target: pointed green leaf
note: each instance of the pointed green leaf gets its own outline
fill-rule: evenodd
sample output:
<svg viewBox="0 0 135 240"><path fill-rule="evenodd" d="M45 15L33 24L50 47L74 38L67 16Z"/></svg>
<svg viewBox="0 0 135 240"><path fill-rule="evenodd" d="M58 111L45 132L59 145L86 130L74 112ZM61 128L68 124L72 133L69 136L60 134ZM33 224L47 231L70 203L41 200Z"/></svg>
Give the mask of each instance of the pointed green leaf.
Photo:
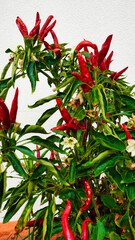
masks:
<svg viewBox="0 0 135 240"><path fill-rule="evenodd" d="M112 232L109 234L110 240L121 240L121 239L117 233L113 232Z"/></svg>
<svg viewBox="0 0 135 240"><path fill-rule="evenodd" d="M56 107L54 107L45 111L42 115L38 120L36 124L37 125L41 126L42 124L46 122L49 118L51 116L58 110L58 109L57 105Z"/></svg>
<svg viewBox="0 0 135 240"><path fill-rule="evenodd" d="M3 202L3 201L6 189L6 171L5 171L1 173L0 174L0 210Z"/></svg>
<svg viewBox="0 0 135 240"><path fill-rule="evenodd" d="M14 152L9 152L8 154L7 152L7 157L8 159L12 165L15 171L24 178L28 177L27 176L27 175L22 166L19 159L17 157Z"/></svg>
<svg viewBox="0 0 135 240"><path fill-rule="evenodd" d="M50 150L50 151L54 150L61 153L65 154L65 151L56 146L52 141L45 139L43 139L37 136L32 136L34 137L28 138L30 139L32 143L39 145Z"/></svg>
<svg viewBox="0 0 135 240"><path fill-rule="evenodd" d="M115 149L115 150L124 151L126 148L125 144L119 139L111 135L106 135L106 136L102 133L97 132L96 135L96 140L102 145L108 148Z"/></svg>
<svg viewBox="0 0 135 240"><path fill-rule="evenodd" d="M69 87L69 91L68 91L64 100L64 102L62 106L63 107L65 107L69 102L74 93L79 86L82 85L82 81L81 81L77 79L75 79L72 84L70 88Z"/></svg>
<svg viewBox="0 0 135 240"><path fill-rule="evenodd" d="M19 137L20 138L24 135L30 133L34 133L47 134L47 133L44 128L38 125L39 126L35 125L25 125L25 126L21 131Z"/></svg>
<svg viewBox="0 0 135 240"><path fill-rule="evenodd" d="M34 204L38 197L37 195L36 197L30 200L25 207L18 221L16 226L15 227L15 231L18 233L20 233L26 225L28 221L28 219L32 210Z"/></svg>
<svg viewBox="0 0 135 240"><path fill-rule="evenodd" d="M27 71L27 73L31 83L32 93L35 91L36 87L36 82L38 78L37 75L36 65L34 61L32 61L31 63L30 61Z"/></svg>

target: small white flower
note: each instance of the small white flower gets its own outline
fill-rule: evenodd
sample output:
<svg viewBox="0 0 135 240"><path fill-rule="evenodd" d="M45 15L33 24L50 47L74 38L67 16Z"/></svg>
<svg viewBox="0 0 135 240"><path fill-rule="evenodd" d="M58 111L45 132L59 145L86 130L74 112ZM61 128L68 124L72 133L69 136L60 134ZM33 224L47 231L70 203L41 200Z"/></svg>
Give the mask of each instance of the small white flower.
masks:
<svg viewBox="0 0 135 240"><path fill-rule="evenodd" d="M74 149L74 145L77 144L77 140L73 137L68 137L70 138L66 137L62 140L65 140L61 142L61 144L68 148Z"/></svg>
<svg viewBox="0 0 135 240"><path fill-rule="evenodd" d="M128 146L126 148L127 152L131 153L132 158L134 155L135 157L135 140L133 139L129 139L127 140Z"/></svg>
<svg viewBox="0 0 135 240"><path fill-rule="evenodd" d="M3 173L5 171L5 167L3 163L1 163L0 166L0 173Z"/></svg>

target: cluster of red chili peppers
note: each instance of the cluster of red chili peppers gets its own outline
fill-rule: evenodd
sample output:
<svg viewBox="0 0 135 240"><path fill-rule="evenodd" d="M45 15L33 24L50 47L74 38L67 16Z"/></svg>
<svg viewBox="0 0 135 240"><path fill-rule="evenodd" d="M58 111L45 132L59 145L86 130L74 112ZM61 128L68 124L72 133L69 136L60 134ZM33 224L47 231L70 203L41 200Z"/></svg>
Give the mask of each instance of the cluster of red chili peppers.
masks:
<svg viewBox="0 0 135 240"><path fill-rule="evenodd" d="M62 225L64 237L65 240L75 240L75 238L72 230L69 225L68 220L69 215L71 211L71 207L72 207L70 200L67 200L67 204L65 209L62 215ZM87 181L84 177L83 180L83 181L86 193L87 193L87 200L86 200L84 205L81 207L80 211L86 211L90 205L92 196L92 193L88 180ZM92 219L87 219L83 221L82 226L82 240L88 240L88 233L87 224L88 222L93 223L91 220Z"/></svg>
<svg viewBox="0 0 135 240"><path fill-rule="evenodd" d="M75 49L75 50L79 52L77 54L80 70L81 75L77 72L72 72L72 75L76 78L83 82L82 87L82 88L85 94L87 92L95 85L95 81L92 77L90 73L86 63L89 62L91 63L90 70L93 70L94 67L96 67L102 71L109 70L110 63L112 62L113 51L111 52L107 58L106 57L107 54L110 47L111 42L112 38L112 35L109 35L106 39L102 46L100 51L98 51L96 44L94 44L89 41L85 40L79 43ZM112 73L110 77L112 80L116 80L126 71L128 67L125 68L121 70L122 71ZM88 47L90 47L94 49L94 55L92 51L90 54L90 60L87 56L85 59L87 60L85 61L80 51L82 49L84 49L84 51L89 52L88 49Z"/></svg>
<svg viewBox="0 0 135 240"><path fill-rule="evenodd" d="M0 98L0 130L3 130L3 128L5 129L9 129L11 125L11 123L15 123L16 119L17 112L18 108L18 94L19 92L18 87L15 92L15 93L12 103L10 113L4 101ZM1 125L2 122L2 127Z"/></svg>
<svg viewBox="0 0 135 240"><path fill-rule="evenodd" d="M24 23L20 18L21 17L17 17L16 22L17 25L24 39L26 36L29 40L30 39L34 37L34 44L39 37L39 39L42 43L43 42L47 50L47 51L52 50L57 54L55 55L61 56L61 52L59 48L58 38L57 37L55 33L52 29L53 29L56 23L56 19L51 25L50 23L53 18L53 15L50 15L45 22L40 31L40 25L41 21L40 17L39 12L37 12L36 17L35 25L32 30L31 30L29 34L28 31L27 27ZM48 42L44 41L45 37L47 36L49 32L50 32L54 42L54 49L50 46Z"/></svg>

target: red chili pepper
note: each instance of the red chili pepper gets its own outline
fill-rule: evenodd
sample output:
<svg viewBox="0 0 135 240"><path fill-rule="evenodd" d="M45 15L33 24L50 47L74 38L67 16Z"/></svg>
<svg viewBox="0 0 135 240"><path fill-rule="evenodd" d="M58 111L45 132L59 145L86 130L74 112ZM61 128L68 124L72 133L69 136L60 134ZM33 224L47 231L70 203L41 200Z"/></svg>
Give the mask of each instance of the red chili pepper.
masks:
<svg viewBox="0 0 135 240"><path fill-rule="evenodd" d="M70 115L65 107L62 109L61 110L62 103L60 99L58 98L56 98L56 100L58 107L63 119L66 123L70 123L68 122L72 119Z"/></svg>
<svg viewBox="0 0 135 240"><path fill-rule="evenodd" d="M58 39L54 31L52 30L50 30L50 32L53 38L54 42L54 50L53 50L56 54L57 55L60 57L61 56L61 52L59 48L59 44Z"/></svg>
<svg viewBox="0 0 135 240"><path fill-rule="evenodd" d="M127 67L126 67L120 71L119 72L115 74L114 79L115 80L116 80L129 68Z"/></svg>
<svg viewBox="0 0 135 240"><path fill-rule="evenodd" d="M84 46L84 51L88 53L89 53L88 47L86 46ZM92 61L87 57L85 57L86 61L88 62Z"/></svg>
<svg viewBox="0 0 135 240"><path fill-rule="evenodd" d="M41 22L41 20L39 20L29 34L28 37L30 40L35 34L36 36L35 35L36 38L37 39L39 31L39 27ZM35 41L35 38L34 39Z"/></svg>
<svg viewBox="0 0 135 240"><path fill-rule="evenodd" d="M55 159L55 156L53 151L52 149L50 156L51 157L48 159L52 160L50 159Z"/></svg>
<svg viewBox="0 0 135 240"><path fill-rule="evenodd" d="M46 47L47 51L52 50L53 50L53 49L48 42L44 41L45 49Z"/></svg>
<svg viewBox="0 0 135 240"><path fill-rule="evenodd" d="M112 38L113 35L109 35L103 44L101 49L98 54L98 66L100 66L100 65L104 59L108 52Z"/></svg>
<svg viewBox="0 0 135 240"><path fill-rule="evenodd" d="M88 229L87 224L88 222L92 223L94 222L90 219L87 219L83 221L82 226L82 240L89 240L88 235Z"/></svg>
<svg viewBox="0 0 135 240"><path fill-rule="evenodd" d="M68 221L68 217L71 211L71 207L72 207L70 200L67 200L67 205L62 215L62 225L64 237L65 240L75 240L75 238L71 228L70 227Z"/></svg>
<svg viewBox="0 0 135 240"><path fill-rule="evenodd" d="M37 156L37 158L40 158L40 151L37 151ZM36 162L36 166L39 166L41 164L38 162ZM39 149L38 145L36 145L36 149L38 150Z"/></svg>
<svg viewBox="0 0 135 240"><path fill-rule="evenodd" d="M17 87L14 97L14 98L12 102L10 113L10 121L11 123L15 123L16 119L17 112L18 108L18 97L19 91Z"/></svg>
<svg viewBox="0 0 135 240"><path fill-rule="evenodd" d="M77 45L75 49L76 51L80 51L82 48L86 47L90 47L94 49L95 56L96 55L98 55L98 50L97 45L92 43L92 42L85 40L83 41L82 41Z"/></svg>
<svg viewBox="0 0 135 240"><path fill-rule="evenodd" d="M111 60L113 55L113 50L105 60L106 69L109 70L110 63L113 61Z"/></svg>
<svg viewBox="0 0 135 240"><path fill-rule="evenodd" d="M126 133L127 140L130 139L132 139L131 135L128 129L127 128L126 124L122 124L122 127L123 129Z"/></svg>
<svg viewBox="0 0 135 240"><path fill-rule="evenodd" d="M43 26L42 27L39 33L40 38L43 34L45 30L51 21L53 17L53 15L50 15L47 19Z"/></svg>
<svg viewBox="0 0 135 240"><path fill-rule="evenodd" d="M41 218L36 221L36 226L40 227L44 226L43 225L44 218ZM30 220L32 221L27 222L26 226L29 227L33 227L35 223L35 220Z"/></svg>
<svg viewBox="0 0 135 240"><path fill-rule="evenodd" d="M50 31L55 25L56 23L56 19L51 25L46 28L40 38L40 41L44 41L44 39L47 35L49 31L50 33Z"/></svg>
<svg viewBox="0 0 135 240"><path fill-rule="evenodd" d="M2 110L1 112L0 110L0 114L1 114L0 118L3 124L3 127L6 129L10 128L10 124L12 124L10 122L10 118L9 111L6 105L2 99L0 97L0 106Z"/></svg>
<svg viewBox="0 0 135 240"><path fill-rule="evenodd" d="M22 20L18 17L17 16L16 23L23 37L26 38L24 37L28 35L28 31L26 26Z"/></svg>
<svg viewBox="0 0 135 240"><path fill-rule="evenodd" d="M80 211L81 210L82 211L86 211L89 206L90 206L92 195L92 193L88 180L87 181L84 177L83 180L83 181L86 193L87 193L87 200L85 201L85 205L81 207Z"/></svg>
<svg viewBox="0 0 135 240"><path fill-rule="evenodd" d="M84 84L83 83L82 88L84 92L88 92L93 85L93 81L91 77L90 73L88 69L84 59L80 51L79 50L77 57L78 55L78 59L80 68L81 75L77 73L74 73L73 71L72 75L80 80L85 83L87 83L85 84ZM87 84L88 84L89 85L85 85Z"/></svg>

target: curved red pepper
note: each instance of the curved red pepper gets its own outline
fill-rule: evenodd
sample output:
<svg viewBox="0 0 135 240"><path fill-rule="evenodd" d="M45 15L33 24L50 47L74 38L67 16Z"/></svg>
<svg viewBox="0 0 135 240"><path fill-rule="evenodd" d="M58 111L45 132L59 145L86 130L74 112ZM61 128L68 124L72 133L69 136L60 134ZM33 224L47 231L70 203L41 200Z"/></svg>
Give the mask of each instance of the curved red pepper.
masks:
<svg viewBox="0 0 135 240"><path fill-rule="evenodd" d="M93 223L91 219L87 219L83 221L82 226L82 240L89 240L88 235L88 229L87 224L88 222Z"/></svg>
<svg viewBox="0 0 135 240"><path fill-rule="evenodd" d="M98 49L96 44L94 44L91 42L87 40L84 40L82 41L77 45L75 49L76 51L80 51L82 48L86 47L90 47L94 49L95 56L96 55L98 55Z"/></svg>
<svg viewBox="0 0 135 240"><path fill-rule="evenodd" d="M68 217L71 211L71 207L72 207L70 200L67 200L67 205L62 215L62 225L64 237L65 240L75 240L75 238L71 228L70 227L68 221Z"/></svg>
<svg viewBox="0 0 135 240"><path fill-rule="evenodd" d="M17 112L18 108L18 97L19 91L17 87L14 97L14 98L12 102L10 113L10 121L11 123L15 123L16 119Z"/></svg>
<svg viewBox="0 0 135 240"><path fill-rule="evenodd" d="M45 49L46 47L47 51L52 50L53 50L53 49L48 42L44 41Z"/></svg>
<svg viewBox="0 0 135 240"><path fill-rule="evenodd" d="M85 201L85 205L81 207L80 211L81 210L82 211L86 211L87 209L90 205L92 197L92 193L88 180L87 181L84 177L83 180L83 181L86 193L87 193L87 200Z"/></svg>

